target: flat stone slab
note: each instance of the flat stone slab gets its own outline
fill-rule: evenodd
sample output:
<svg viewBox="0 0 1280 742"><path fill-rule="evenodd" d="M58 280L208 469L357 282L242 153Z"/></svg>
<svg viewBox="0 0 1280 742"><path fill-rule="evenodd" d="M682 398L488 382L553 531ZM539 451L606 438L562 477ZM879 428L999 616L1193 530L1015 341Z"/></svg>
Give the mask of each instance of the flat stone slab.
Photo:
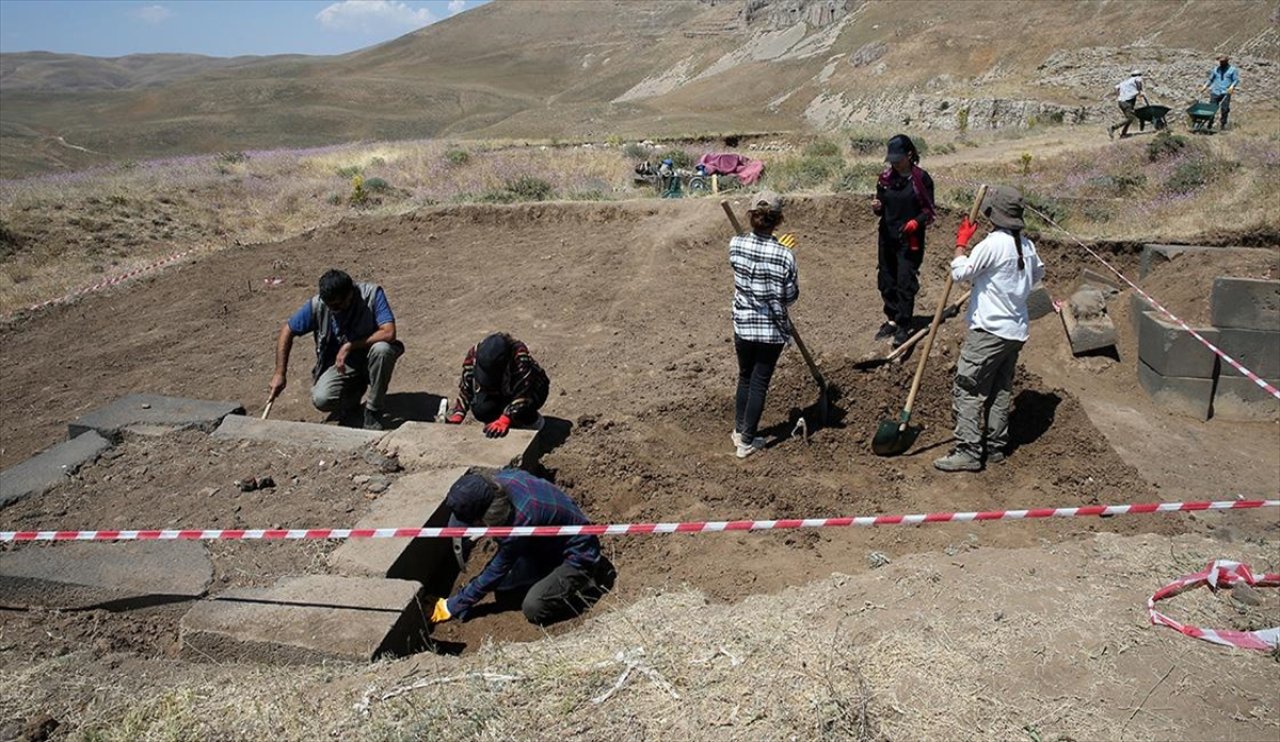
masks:
<svg viewBox="0 0 1280 742"><path fill-rule="evenodd" d="M1077 319L1071 311L1065 310L1060 313L1073 355L1096 351L1115 346L1116 342L1116 331L1113 321L1105 314L1098 317L1082 320Z"/></svg>
<svg viewBox="0 0 1280 742"><path fill-rule="evenodd" d="M491 439L485 437L482 424L469 420L461 425L451 425L410 421L385 435L377 446L389 454L397 454L401 463L408 469L434 469L464 466L480 466L496 468L521 465L538 431L512 428L506 437Z"/></svg>
<svg viewBox="0 0 1280 742"><path fill-rule="evenodd" d="M1219 277L1214 280L1211 297L1211 322L1215 327L1265 331L1280 331L1280 280L1271 280L1247 278Z"/></svg>
<svg viewBox="0 0 1280 742"><path fill-rule="evenodd" d="M68 476L74 474L82 465L93 462L104 451L112 446L110 442L93 431L73 439L59 443L24 461L0 472L0 508L27 497L40 494L55 486Z"/></svg>
<svg viewBox="0 0 1280 742"><path fill-rule="evenodd" d="M1051 294L1047 290L1042 283L1036 283L1028 297L1027 307L1028 306L1029 319L1034 320L1053 313L1055 311Z"/></svg>
<svg viewBox="0 0 1280 742"><path fill-rule="evenodd" d="M425 647L426 616L420 600L421 585L414 581L322 575L283 578L273 587L229 590L194 606L180 621L180 656L194 660L233 661L279 664L306 664L333 661L368 662L383 656L404 656Z"/></svg>
<svg viewBox="0 0 1280 742"><path fill-rule="evenodd" d="M238 402L197 400L148 394L132 394L96 409L68 424L69 437L74 438L92 430L106 438L117 441L126 430L135 427L146 434L153 434L158 429L176 430L193 428L212 432L227 414L244 414L244 409Z"/></svg>
<svg viewBox="0 0 1280 742"><path fill-rule="evenodd" d="M1139 357L1151 369L1164 376L1211 379L1215 373L1216 357L1210 350L1180 327L1167 321L1156 311L1147 311L1140 314L1138 332ZM1194 328L1211 343L1219 344L1219 332L1214 328ZM1223 371L1230 367L1223 363Z"/></svg>
<svg viewBox="0 0 1280 742"><path fill-rule="evenodd" d="M144 541L138 542L103 543L78 542L54 545L29 544L17 550L0 553L0 607L19 609L38 607L60 609L81 609L93 607L121 610L143 607L175 600L197 598L205 594L213 577L213 568L204 544L196 541Z"/></svg>
<svg viewBox="0 0 1280 742"><path fill-rule="evenodd" d="M238 414L231 414L223 418L221 423L213 433L211 437L226 439L263 441L292 446L320 448L325 450L342 451L357 450L375 442L383 436L383 432L305 422L267 420Z"/></svg>
<svg viewBox="0 0 1280 742"><path fill-rule="evenodd" d="M329 556L329 565L341 574L417 580L426 583L439 571L440 561L452 558L451 541L446 539L347 539ZM407 474L398 479L374 503L369 513L359 520L354 527L359 529L440 526L448 524L449 512L443 505L446 494L455 481L468 471L466 466Z"/></svg>

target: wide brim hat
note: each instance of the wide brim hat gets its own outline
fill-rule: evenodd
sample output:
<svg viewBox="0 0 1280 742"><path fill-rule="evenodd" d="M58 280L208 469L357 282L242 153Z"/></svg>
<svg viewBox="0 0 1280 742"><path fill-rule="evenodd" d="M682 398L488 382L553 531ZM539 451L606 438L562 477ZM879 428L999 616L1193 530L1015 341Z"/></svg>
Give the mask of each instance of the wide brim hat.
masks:
<svg viewBox="0 0 1280 742"><path fill-rule="evenodd" d="M981 213L989 219L997 227L1013 230L1020 230L1025 228L1024 212L1024 204L1022 194L1015 188L1008 186L997 186L988 190L981 206Z"/></svg>

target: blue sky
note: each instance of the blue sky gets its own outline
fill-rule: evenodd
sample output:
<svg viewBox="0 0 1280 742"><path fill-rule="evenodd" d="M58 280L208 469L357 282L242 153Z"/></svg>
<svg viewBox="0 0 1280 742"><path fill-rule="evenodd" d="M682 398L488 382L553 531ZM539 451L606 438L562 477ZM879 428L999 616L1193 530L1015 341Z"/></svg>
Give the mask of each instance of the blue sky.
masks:
<svg viewBox="0 0 1280 742"><path fill-rule="evenodd" d="M482 4L488 0L0 0L0 52L37 50L111 57L135 53L176 52L222 56L278 54L282 53L339 54L385 41Z"/></svg>

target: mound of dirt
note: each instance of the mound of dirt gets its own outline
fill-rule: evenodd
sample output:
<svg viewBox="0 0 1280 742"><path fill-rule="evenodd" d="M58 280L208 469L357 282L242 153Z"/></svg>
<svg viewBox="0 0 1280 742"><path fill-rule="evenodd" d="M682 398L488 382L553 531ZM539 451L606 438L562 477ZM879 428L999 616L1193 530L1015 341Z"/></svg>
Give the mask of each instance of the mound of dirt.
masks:
<svg viewBox="0 0 1280 742"><path fill-rule="evenodd" d="M1139 285L1173 313L1194 327L1209 325L1211 317L1211 296L1214 279L1219 277L1255 278L1272 280L1280 278L1280 251L1246 253L1207 251L1180 255L1176 259L1158 264Z"/></svg>

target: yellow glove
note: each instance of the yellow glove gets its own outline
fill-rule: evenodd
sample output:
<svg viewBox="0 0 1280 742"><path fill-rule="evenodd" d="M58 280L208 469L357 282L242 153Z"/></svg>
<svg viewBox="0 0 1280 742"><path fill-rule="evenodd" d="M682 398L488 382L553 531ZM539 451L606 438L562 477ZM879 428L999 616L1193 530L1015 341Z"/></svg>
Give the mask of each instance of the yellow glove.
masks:
<svg viewBox="0 0 1280 742"><path fill-rule="evenodd" d="M430 617L430 624L436 624L445 622L453 618L448 608L446 599L440 597L436 603Z"/></svg>
<svg viewBox="0 0 1280 742"><path fill-rule="evenodd" d="M796 245L796 239L793 233L786 233L779 237L778 240L780 244L789 249L794 250Z"/></svg>

